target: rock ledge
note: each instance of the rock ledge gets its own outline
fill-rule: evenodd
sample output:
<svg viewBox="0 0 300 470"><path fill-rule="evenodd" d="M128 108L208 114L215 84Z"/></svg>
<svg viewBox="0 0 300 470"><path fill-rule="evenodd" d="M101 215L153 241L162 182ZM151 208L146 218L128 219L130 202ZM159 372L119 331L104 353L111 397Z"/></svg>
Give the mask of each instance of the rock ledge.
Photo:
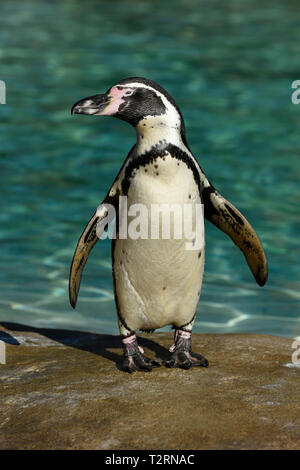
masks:
<svg viewBox="0 0 300 470"><path fill-rule="evenodd" d="M177 449L298 449L300 445L299 394L299 368L291 363L293 340L274 336L243 334L193 334L193 349L207 357L210 363L210 368L194 368L187 371L162 367L149 373L126 374L118 370L122 352L118 336L86 333L74 331L34 328L23 325L0 323L0 339L6 343L6 365L0 364L0 449ZM139 342L148 357L165 359L173 339L172 333L139 334Z"/></svg>

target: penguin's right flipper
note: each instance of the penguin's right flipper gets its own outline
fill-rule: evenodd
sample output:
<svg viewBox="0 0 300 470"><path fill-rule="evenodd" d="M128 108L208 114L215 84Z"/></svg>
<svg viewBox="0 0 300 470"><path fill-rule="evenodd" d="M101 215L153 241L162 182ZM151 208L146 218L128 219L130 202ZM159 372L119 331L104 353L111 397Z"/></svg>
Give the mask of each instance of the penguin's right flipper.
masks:
<svg viewBox="0 0 300 470"><path fill-rule="evenodd" d="M202 190L202 195L204 207L204 212L205 218L211 222L222 231L227 234L243 253L250 269L257 283L262 286L266 283L268 276L268 266L265 253L258 236L253 228L244 216L227 200L206 180L210 184Z"/></svg>
<svg viewBox="0 0 300 470"><path fill-rule="evenodd" d="M99 239L105 228L110 221L103 223L104 219L106 219L108 214L108 210L104 202L92 217L85 228L78 242L74 253L70 271L69 282L69 298L71 306L75 308L79 291L82 274L85 265L92 249Z"/></svg>

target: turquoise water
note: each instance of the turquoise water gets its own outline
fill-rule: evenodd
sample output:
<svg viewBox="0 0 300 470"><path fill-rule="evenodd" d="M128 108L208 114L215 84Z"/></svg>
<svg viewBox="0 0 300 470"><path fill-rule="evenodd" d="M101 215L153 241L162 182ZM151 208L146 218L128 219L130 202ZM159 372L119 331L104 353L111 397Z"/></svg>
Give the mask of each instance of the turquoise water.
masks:
<svg viewBox="0 0 300 470"><path fill-rule="evenodd" d="M263 289L257 286L240 252L225 235L210 224L206 224L207 243L205 278L195 328L199 332L254 332L300 337L299 305L300 295L299 243L300 107L291 103L291 82L300 78L299 60L300 48L299 8L296 1L164 1L67 1L13 0L1 5L0 30L0 79L7 83L7 105L0 105L1 250L0 269L0 320L42 327L56 327L118 333L112 288L110 246L108 241L97 244L85 269L78 305L75 311L69 306L67 293L69 266L78 237L94 210L102 200L135 139L135 133L126 123L113 119L70 115L70 107L80 98L105 91L118 80L130 76L144 76L159 82L174 96L185 117L188 142L202 167L216 188L245 214L261 237L269 262L269 281Z"/></svg>

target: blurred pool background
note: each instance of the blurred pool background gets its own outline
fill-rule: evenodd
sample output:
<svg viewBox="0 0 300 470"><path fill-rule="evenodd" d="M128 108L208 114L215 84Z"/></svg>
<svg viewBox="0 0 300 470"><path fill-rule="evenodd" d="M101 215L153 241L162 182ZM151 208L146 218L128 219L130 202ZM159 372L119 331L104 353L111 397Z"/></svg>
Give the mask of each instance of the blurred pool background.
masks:
<svg viewBox="0 0 300 470"><path fill-rule="evenodd" d="M299 58L300 50L299 6L297 1L217 0L151 1L117 0L113 2L90 0L43 1L39 0L12 0L1 4L0 31L0 79L7 83L7 105L0 105L1 252L0 267L0 320L41 327L54 327L118 333L112 287L110 242L102 242L95 246L84 272L77 309L73 311L68 302L68 274L73 252L81 231L105 195L135 139L135 132L128 124L112 119L70 115L70 107L80 98L105 91L118 80L130 76L144 76L160 83L174 96L184 115L190 147L209 178L218 190L244 213L261 238L269 261L269 281L263 289L256 285L241 253L225 235L207 222L206 266L203 289L194 332L245 332L281 335L293 338L300 336L299 306L300 296L299 240L300 224L299 204L300 151L299 147L300 107L291 103L291 82L300 78Z"/></svg>

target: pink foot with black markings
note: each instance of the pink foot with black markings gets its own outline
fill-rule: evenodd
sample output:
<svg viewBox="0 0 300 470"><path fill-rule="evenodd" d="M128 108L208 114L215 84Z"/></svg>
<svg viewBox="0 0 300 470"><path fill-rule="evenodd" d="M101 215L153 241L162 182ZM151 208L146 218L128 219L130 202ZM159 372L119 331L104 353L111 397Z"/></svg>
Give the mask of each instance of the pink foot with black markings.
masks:
<svg viewBox="0 0 300 470"><path fill-rule="evenodd" d="M206 358L199 354L191 352L191 333L183 330L178 329L175 333L174 345L170 348L171 356L170 360L166 361L165 365L170 368L174 368L176 367L184 369L188 369L193 366L197 366L208 367L209 364Z"/></svg>
<svg viewBox="0 0 300 470"><path fill-rule="evenodd" d="M137 344L137 339L135 333L129 337L122 338L123 349L124 353L124 358L122 366L122 370L126 372L131 373L135 371L146 371L150 372L154 367L160 367L160 363L144 356L144 352L142 348Z"/></svg>

